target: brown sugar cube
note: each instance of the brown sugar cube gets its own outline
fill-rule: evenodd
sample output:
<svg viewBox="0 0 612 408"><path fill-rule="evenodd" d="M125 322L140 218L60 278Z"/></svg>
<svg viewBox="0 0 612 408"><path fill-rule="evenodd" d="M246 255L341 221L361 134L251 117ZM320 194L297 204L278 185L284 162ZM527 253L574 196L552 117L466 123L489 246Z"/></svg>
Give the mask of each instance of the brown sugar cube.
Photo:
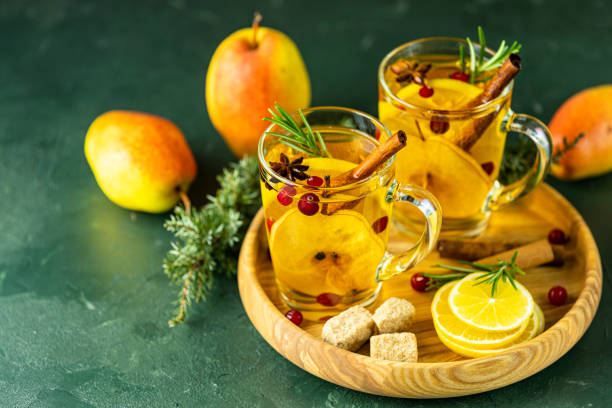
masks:
<svg viewBox="0 0 612 408"><path fill-rule="evenodd" d="M412 324L415 314L415 307L408 300L392 297L383 303L376 311L373 316L373 318L379 333L388 333L403 332L408 330Z"/></svg>
<svg viewBox="0 0 612 408"><path fill-rule="evenodd" d="M376 335L370 338L370 356L374 358L387 360L407 362L417 362L418 357L418 353L416 336L412 333L393 333Z"/></svg>
<svg viewBox="0 0 612 408"><path fill-rule="evenodd" d="M337 347L351 351L356 351L373 335L374 324L371 313L361 306L354 306L327 321L323 327L322 332L322 337L324 341Z"/></svg>

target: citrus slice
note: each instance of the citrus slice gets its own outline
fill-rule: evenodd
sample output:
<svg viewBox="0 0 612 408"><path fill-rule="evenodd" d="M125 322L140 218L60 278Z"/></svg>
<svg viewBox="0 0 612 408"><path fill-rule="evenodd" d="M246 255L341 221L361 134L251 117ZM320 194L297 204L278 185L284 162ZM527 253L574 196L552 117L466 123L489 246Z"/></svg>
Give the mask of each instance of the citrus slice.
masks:
<svg viewBox="0 0 612 408"><path fill-rule="evenodd" d="M472 84L448 78L434 78L427 81L427 85L434 90L433 96L425 98L419 95L421 85L411 83L397 92L396 96L401 99L412 105L424 107L439 110L456 110L461 108L481 93L482 89Z"/></svg>
<svg viewBox="0 0 612 408"><path fill-rule="evenodd" d="M522 285L515 281L516 291L509 281L499 280L495 296L491 297L491 286L487 283L475 285L477 279L484 275L484 273L473 273L460 280L449 293L449 305L455 316L467 324L477 329L493 331L510 331L518 328L532 315L534 308L534 301L528 290Z"/></svg>
<svg viewBox="0 0 612 408"><path fill-rule="evenodd" d="M350 210L340 210L331 215L316 214L311 216L306 216L296 209L291 209L273 224L270 233L270 251L277 279L286 285L303 293L313 296L328 292L342 295L374 287L376 269L385 252L383 241L376 234L367 219L357 212Z"/></svg>
<svg viewBox="0 0 612 408"><path fill-rule="evenodd" d="M439 136L433 136L423 140L417 135L409 135L407 138L406 147L399 152L396 161L396 172L398 180L405 183L418 185L426 189L436 196L441 204L444 216L452 218L464 218L479 214L492 185L486 174L479 164L467 153L452 143Z"/></svg>
<svg viewBox="0 0 612 408"><path fill-rule="evenodd" d="M437 332L439 338L444 345L457 354L467 357L474 357L472 358L482 357L509 350L513 346L520 344L533 338L540 333L544 325L544 319L542 311L536 303L534 310L534 312L530 317L526 329L517 339L504 348L480 349L466 346L458 343L445 336L442 332Z"/></svg>
<svg viewBox="0 0 612 408"><path fill-rule="evenodd" d="M448 299L449 294L458 282L451 282L438 289L431 306L431 311L435 329L441 335L453 342L463 346L475 349L487 349L503 347L511 343L522 335L528 326L529 320L525 321L522 325L515 329L507 332L499 331L487 331L476 329L456 317L449 306Z"/></svg>

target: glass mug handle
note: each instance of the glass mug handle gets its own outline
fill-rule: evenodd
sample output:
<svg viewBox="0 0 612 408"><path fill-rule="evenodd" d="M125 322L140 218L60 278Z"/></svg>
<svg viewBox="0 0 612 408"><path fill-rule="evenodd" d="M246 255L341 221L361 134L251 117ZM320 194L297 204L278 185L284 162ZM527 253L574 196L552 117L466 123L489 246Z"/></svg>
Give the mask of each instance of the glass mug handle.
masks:
<svg viewBox="0 0 612 408"><path fill-rule="evenodd" d="M536 144L537 150L537 157L532 168L519 180L511 184L502 186L498 192L489 202L487 208L489 210L495 210L506 204L513 202L529 192L540 183L547 173L551 161L552 145L552 137L546 125L536 118L529 115L521 114L516 114L510 110L506 120L502 123L502 127L507 131L511 131L523 134Z"/></svg>
<svg viewBox="0 0 612 408"><path fill-rule="evenodd" d="M394 180L387 193L386 198L386 202L396 202L407 203L417 208L425 216L425 227L417 243L411 248L400 254L394 255L387 252L378 267L376 273L376 281L379 282L386 280L411 268L425 258L435 246L441 229L442 213L441 207L438 201L432 194L425 190L415 186L401 184Z"/></svg>

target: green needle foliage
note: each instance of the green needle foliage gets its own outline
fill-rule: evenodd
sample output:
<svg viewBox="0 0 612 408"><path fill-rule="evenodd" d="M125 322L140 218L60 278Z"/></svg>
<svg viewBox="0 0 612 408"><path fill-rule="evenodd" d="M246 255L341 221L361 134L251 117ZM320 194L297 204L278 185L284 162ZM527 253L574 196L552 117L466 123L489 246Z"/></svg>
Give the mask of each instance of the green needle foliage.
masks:
<svg viewBox="0 0 612 408"><path fill-rule="evenodd" d="M469 71L469 82L471 83L488 81L489 77L483 75L490 71L495 70L500 67L510 54L519 52L522 46L515 41L511 45L507 45L505 41L502 41L496 53L489 59L485 60L486 39L482 27L478 26L479 45L480 49L477 54L472 40L468 37L466 38L468 45L470 62L468 67L463 46L460 47L460 56L462 71L465 72L466 66Z"/></svg>
<svg viewBox="0 0 612 408"><path fill-rule="evenodd" d="M517 274L524 275L525 273L516 265L516 261L519 251L515 251L510 262L506 262L501 259L495 264L485 264L474 262L462 261L459 263L469 266L470 268L461 267L449 265L442 265L438 264L433 266L448 269L454 273L444 274L434 274L424 273L423 276L430 279L426 290L433 290L438 288L449 282L460 279L471 273L484 272L484 274L476 279L475 285L487 284L491 286L491 297L494 297L497 292L497 288L500 280L504 282L509 282L516 291L515 279Z"/></svg>
<svg viewBox="0 0 612 408"><path fill-rule="evenodd" d="M178 297L175 317L168 322L170 327L183 322L187 315L187 310L194 300L197 302L205 298L213 286L215 274L223 272L230 276L236 274L238 253L249 222L260 206L259 191L259 172L257 159L253 157L245 157L237 163L233 163L217 177L220 187L214 196L208 196L209 202L200 209L193 209L179 204L174 208L174 212L163 226L176 237L163 262L164 272L174 284L181 286Z"/></svg>

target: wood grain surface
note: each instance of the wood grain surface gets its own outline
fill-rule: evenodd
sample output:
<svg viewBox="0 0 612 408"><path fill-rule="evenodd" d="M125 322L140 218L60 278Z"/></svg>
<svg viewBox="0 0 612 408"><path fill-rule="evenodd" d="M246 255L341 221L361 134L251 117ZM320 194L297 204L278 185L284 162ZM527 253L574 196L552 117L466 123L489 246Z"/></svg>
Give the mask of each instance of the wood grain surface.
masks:
<svg viewBox="0 0 612 408"><path fill-rule="evenodd" d="M566 246L567 258L562 266L542 266L528 270L526 276L518 278L531 292L545 313L546 327L545 332L528 342L518 345L507 351L492 356L473 359L464 358L448 350L439 340L434 330L430 312L431 293L418 293L411 288L409 280L413 272L429 270L440 259L436 252L411 271L384 283L380 298L368 309L372 311L387 298L394 296L409 299L416 306L416 320L411 330L416 334L419 348L419 359L417 363L403 363L369 358L369 343L355 354L324 343L320 337L323 323L304 321L300 328L284 317L287 307L280 298L267 251L262 212L255 217L244 241L239 260L238 284L243 305L250 319L263 338L283 356L301 368L325 380L353 389L374 394L397 397L418 398L450 397L477 393L499 388L526 378L553 363L571 348L581 337L592 321L600 300L602 284L602 269L598 250L590 231L580 215L562 196L549 186L543 185L522 200L492 215L488 229L479 240L497 240L502 239L527 242L545 237L551 228L560 228L569 233L570 240ZM555 285L563 285L568 290L568 302L558 308L548 304L547 291ZM391 230L390 248L402 246L406 237Z"/></svg>

